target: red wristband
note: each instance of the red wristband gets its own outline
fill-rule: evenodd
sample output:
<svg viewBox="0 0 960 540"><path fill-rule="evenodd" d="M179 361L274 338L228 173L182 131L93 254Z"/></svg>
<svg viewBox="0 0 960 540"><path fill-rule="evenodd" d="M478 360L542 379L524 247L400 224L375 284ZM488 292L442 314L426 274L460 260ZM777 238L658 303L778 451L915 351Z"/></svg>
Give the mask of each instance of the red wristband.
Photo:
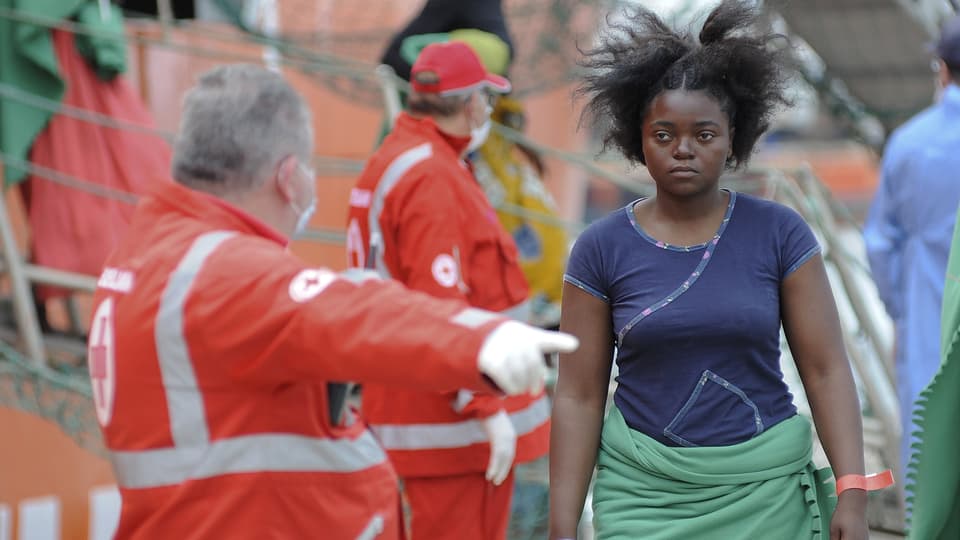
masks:
<svg viewBox="0 0 960 540"><path fill-rule="evenodd" d="M894 484L892 471L888 469L882 472L864 476L853 474L844 475L836 480L836 491L837 495L848 489L859 489L868 491L872 491L882 489Z"/></svg>

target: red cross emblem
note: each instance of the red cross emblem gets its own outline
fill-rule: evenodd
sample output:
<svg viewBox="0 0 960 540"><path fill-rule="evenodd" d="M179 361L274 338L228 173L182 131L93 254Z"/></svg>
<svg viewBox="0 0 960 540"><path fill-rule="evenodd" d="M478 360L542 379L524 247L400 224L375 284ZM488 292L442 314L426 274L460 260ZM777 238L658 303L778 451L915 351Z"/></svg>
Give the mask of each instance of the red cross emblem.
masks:
<svg viewBox="0 0 960 540"><path fill-rule="evenodd" d="M443 287L450 288L456 286L460 279L459 271L457 262L453 256L442 253L435 258L431 266L432 274L437 283Z"/></svg>
<svg viewBox="0 0 960 540"><path fill-rule="evenodd" d="M94 315L88 347L88 368L91 379L94 402L98 420L104 427L109 423L112 413L115 390L114 341L113 320L113 300L109 297L99 305Z"/></svg>
<svg viewBox="0 0 960 540"><path fill-rule="evenodd" d="M331 271L323 269L307 269L301 271L294 277L289 286L288 292L292 300L299 303L305 302L316 296L334 281L336 277Z"/></svg>

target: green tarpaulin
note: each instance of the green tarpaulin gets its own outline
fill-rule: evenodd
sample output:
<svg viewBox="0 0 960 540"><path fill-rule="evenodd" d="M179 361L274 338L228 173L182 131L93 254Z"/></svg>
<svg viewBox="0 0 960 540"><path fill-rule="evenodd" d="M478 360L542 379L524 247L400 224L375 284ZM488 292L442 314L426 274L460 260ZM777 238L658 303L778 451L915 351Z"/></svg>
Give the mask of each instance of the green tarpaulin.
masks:
<svg viewBox="0 0 960 540"><path fill-rule="evenodd" d="M49 100L61 101L66 84L60 77L51 37L51 30L47 25L24 22L18 18L36 18L40 21L72 21L80 24L90 32L77 35L77 47L101 78L109 79L124 71L126 66L126 44L123 38L123 24L121 12L111 4L108 10L102 14L98 2L89 0L0 0L0 82ZM0 152L26 161L33 141L46 125L53 112L25 105L8 97L0 96ZM4 176L7 187L26 178L26 171L5 165Z"/></svg>

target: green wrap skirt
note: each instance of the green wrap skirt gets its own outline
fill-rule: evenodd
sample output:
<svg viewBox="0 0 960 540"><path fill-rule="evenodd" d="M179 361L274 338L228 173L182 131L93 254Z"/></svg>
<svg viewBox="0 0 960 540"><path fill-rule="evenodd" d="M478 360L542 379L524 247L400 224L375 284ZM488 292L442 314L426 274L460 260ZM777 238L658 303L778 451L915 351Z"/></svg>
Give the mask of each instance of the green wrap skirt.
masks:
<svg viewBox="0 0 960 540"><path fill-rule="evenodd" d="M825 540L829 539L829 524L836 501L830 469L816 470L812 463L812 435L809 420L798 415L782 421L753 439L735 445L719 447L669 447L627 426L620 411L613 407L603 427L593 499L595 533L598 540L718 539Z"/></svg>

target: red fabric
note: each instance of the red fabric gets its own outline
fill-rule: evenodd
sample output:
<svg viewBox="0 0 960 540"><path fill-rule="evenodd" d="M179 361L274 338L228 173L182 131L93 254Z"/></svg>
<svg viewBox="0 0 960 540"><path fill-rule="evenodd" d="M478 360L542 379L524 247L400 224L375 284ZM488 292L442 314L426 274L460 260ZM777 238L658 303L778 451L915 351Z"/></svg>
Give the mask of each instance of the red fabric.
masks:
<svg viewBox="0 0 960 540"><path fill-rule="evenodd" d="M213 231L236 231L200 267L183 303L182 326L190 361L203 396L204 413L211 442L248 435L279 434L354 440L366 432L361 420L346 426L332 426L328 419L326 381L343 380L399 384L436 389L465 387L490 391L476 368L476 358L486 334L503 321L495 320L472 330L449 321L466 305L411 293L396 283L372 280L357 284L337 278L311 296L294 298L295 284L306 265L284 247L284 239L267 226L224 203L170 182L140 204L126 236L108 259L100 287L94 295L94 306L113 303L111 364L90 374L113 373L112 414L102 427L107 448L113 453L170 448L173 443L156 342L158 307L171 273L198 236ZM354 539L375 514L385 518L384 540L400 538L397 479L387 460L354 472L257 471L194 479L171 486L131 489L121 486L122 511L117 538L307 538ZM97 407L105 406L104 380L96 380L94 401ZM103 345L103 331L91 339L91 347Z"/></svg>
<svg viewBox="0 0 960 540"><path fill-rule="evenodd" d="M43 177L30 175L23 187L30 225L32 260L39 265L91 275L98 275L107 255L115 248L126 229L134 209L130 204L92 194L59 184ZM31 160L36 164L89 182L135 194L145 194L153 183L169 179L171 152L166 142L159 137L102 126L56 113L36 139L31 149ZM108 115L117 119L145 126L153 126L153 120L133 88L120 76L109 82L99 79L77 50L71 33L53 30L53 41L61 76L66 85L63 104ZM68 294L66 290L44 286L37 289L41 300Z"/></svg>
<svg viewBox="0 0 960 540"><path fill-rule="evenodd" d="M376 190L389 167L405 152L429 143L431 155L408 170L384 197L379 222L383 240L383 258L390 275L408 287L437 297L462 299L472 306L491 311L504 311L526 301L529 291L512 237L502 227L493 208L460 155L469 140L444 135L431 118L419 119L405 113L399 115L395 128L367 164L352 193L348 219L348 263L354 267L370 266L370 212ZM363 412L375 430L380 426L474 423L503 409L510 413L522 410L535 401L527 395L504 399L496 395L478 394L464 406L456 393L425 392L377 385L365 385L363 391ZM432 448L404 449L394 446L382 439L401 477L456 475L485 471L489 458L489 443L451 440ZM529 461L545 454L548 446L549 420L545 412L540 427L518 437L517 461Z"/></svg>
<svg viewBox="0 0 960 540"><path fill-rule="evenodd" d="M404 491L410 505L411 525L411 540L453 539L458 540L504 540L506 537L515 478L512 472L500 486L496 486L485 479L484 474L472 474L444 477L404 478Z"/></svg>

